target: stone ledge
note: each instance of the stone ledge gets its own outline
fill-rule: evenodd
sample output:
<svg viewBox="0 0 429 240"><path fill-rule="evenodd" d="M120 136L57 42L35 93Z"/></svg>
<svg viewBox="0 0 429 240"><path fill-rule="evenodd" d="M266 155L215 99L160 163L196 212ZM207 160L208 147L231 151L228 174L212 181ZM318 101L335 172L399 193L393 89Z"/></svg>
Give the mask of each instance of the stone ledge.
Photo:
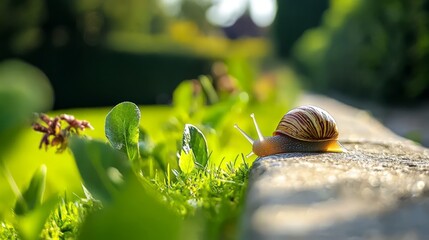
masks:
<svg viewBox="0 0 429 240"><path fill-rule="evenodd" d="M343 239L347 238L362 239L429 239L429 150L419 146L392 133L363 111L355 109L325 97L308 95L302 99L301 104L312 104L322 107L333 115L338 124L342 144L349 150L345 153L296 153L280 154L257 159L251 169L244 220L243 239Z"/></svg>

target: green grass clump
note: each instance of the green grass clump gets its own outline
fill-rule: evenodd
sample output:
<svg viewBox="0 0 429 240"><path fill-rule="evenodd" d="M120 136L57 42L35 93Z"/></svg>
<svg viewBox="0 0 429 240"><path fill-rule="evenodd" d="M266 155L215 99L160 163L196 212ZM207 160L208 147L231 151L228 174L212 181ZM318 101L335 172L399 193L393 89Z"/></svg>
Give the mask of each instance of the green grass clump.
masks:
<svg viewBox="0 0 429 240"><path fill-rule="evenodd" d="M92 198L80 198L75 201L70 201L65 197L61 197L60 202L56 208L51 213L42 231L41 236L42 239L73 239L77 238L79 231L81 225L88 214L92 212L96 211L102 208L101 202L97 201Z"/></svg>
<svg viewBox="0 0 429 240"><path fill-rule="evenodd" d="M211 167L194 171L190 173L177 173L177 181L170 184L164 181L154 181L156 187L168 196L177 201L172 201L173 205L183 206L189 211L183 212L184 215L188 215L194 213L196 208L199 207L210 210L209 214L213 213L216 214L217 207L224 201L230 201L231 204L238 204L247 184L248 172L248 165L244 163L235 168L233 163L227 165L226 169L219 167Z"/></svg>
<svg viewBox="0 0 429 240"><path fill-rule="evenodd" d="M12 226L14 225L4 222L0 222L0 239L13 239L11 240L19 239L18 233L14 227Z"/></svg>
<svg viewBox="0 0 429 240"><path fill-rule="evenodd" d="M226 223L232 226L235 226L239 220L238 218L244 199L245 192L247 184L249 168L242 155L242 161L237 163L238 158L229 162L223 167L208 164L207 168L199 168L189 173L183 173L176 172L176 176L177 180L173 183L166 181L160 181L154 180L155 187L167 197L169 202L173 208L178 210L181 215L188 218L199 217L203 219L202 227L205 227L203 234L205 235L204 239L217 239L216 236L222 233L227 235L228 239L234 239L237 235L236 228L233 227L234 231L226 231L222 225Z"/></svg>

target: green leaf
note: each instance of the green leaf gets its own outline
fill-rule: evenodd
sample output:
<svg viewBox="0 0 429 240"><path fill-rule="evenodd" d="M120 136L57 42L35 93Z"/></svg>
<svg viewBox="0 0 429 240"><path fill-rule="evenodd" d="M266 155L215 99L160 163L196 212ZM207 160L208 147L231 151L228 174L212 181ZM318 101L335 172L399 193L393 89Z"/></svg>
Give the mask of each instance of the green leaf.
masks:
<svg viewBox="0 0 429 240"><path fill-rule="evenodd" d="M187 154L183 149L181 152L179 160L179 164L180 170L186 174L190 173L195 167L195 157L193 152L191 148Z"/></svg>
<svg viewBox="0 0 429 240"><path fill-rule="evenodd" d="M211 80L207 76L203 75L199 77L200 82L208 98L210 103L213 104L219 101L219 98L215 90Z"/></svg>
<svg viewBox="0 0 429 240"><path fill-rule="evenodd" d="M42 204L43 196L45 190L46 184L46 179L47 169L46 165L42 165L33 175L29 185L27 189L22 193L22 197L18 198L15 205L15 213L18 215L23 215L33 210Z"/></svg>
<svg viewBox="0 0 429 240"><path fill-rule="evenodd" d="M58 202L58 198L55 196L49 199L39 206L26 214L22 216L17 216L17 229L22 239L40 239L40 235L48 217Z"/></svg>
<svg viewBox="0 0 429 240"><path fill-rule="evenodd" d="M111 200L113 196L117 193L118 189L122 184L125 178L129 176L130 169L129 162L124 154L114 149L106 143L95 140L90 140L77 137L72 137L70 141L70 148L73 154L79 171L85 186L95 198L106 201Z"/></svg>
<svg viewBox="0 0 429 240"><path fill-rule="evenodd" d="M29 125L33 112L43 111L48 109L52 106L53 100L53 92L48 80L42 72L33 66L17 60L8 60L0 63L0 143L0 155L4 153L7 148L8 150L18 134L19 130Z"/></svg>
<svg viewBox="0 0 429 240"><path fill-rule="evenodd" d="M138 144L139 138L139 133L140 111L137 105L133 103L129 102L122 102L114 107L111 111L107 114L105 124L105 133L110 143L114 148L122 151L126 153L128 157L131 161L138 159L139 155L139 148Z"/></svg>
<svg viewBox="0 0 429 240"><path fill-rule="evenodd" d="M198 81L194 80L187 80L189 81L184 81L179 84L176 88L173 93L173 105L176 110L179 110L180 113L191 114L195 113L203 107L205 103L205 100L200 87Z"/></svg>
<svg viewBox="0 0 429 240"><path fill-rule="evenodd" d="M192 151L196 161L200 166L204 167L207 165L208 159L208 149L205 137L201 131L196 127L190 124L186 124L184 129L182 141L182 150L187 154L192 153Z"/></svg>

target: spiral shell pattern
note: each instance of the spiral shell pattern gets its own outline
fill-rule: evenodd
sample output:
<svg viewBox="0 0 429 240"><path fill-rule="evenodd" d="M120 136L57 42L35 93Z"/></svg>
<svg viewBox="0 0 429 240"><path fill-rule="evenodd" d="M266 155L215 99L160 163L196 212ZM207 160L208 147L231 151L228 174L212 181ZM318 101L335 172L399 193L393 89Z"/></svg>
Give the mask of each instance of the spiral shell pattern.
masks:
<svg viewBox="0 0 429 240"><path fill-rule="evenodd" d="M290 111L284 115L276 129L273 135L283 134L296 139L304 141L317 141L336 140L338 137L338 130L335 121L331 115L324 110L314 106L301 106Z"/></svg>

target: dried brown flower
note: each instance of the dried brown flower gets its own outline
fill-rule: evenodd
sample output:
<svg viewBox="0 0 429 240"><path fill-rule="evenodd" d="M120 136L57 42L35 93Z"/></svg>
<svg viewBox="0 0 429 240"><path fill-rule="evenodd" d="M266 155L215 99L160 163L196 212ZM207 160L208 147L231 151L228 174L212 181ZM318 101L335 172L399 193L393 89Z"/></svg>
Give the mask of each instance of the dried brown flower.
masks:
<svg viewBox="0 0 429 240"><path fill-rule="evenodd" d="M57 153L63 152L67 148L68 142L68 138L72 133L79 135L81 130L82 131L87 128L94 129L88 121L76 119L73 115L62 114L53 118L52 118L42 112L38 117L41 121L36 121L32 124L32 128L36 131L44 133L39 145L39 149L45 146L46 151L49 146L57 148ZM68 125L62 129L62 124L66 123Z"/></svg>

